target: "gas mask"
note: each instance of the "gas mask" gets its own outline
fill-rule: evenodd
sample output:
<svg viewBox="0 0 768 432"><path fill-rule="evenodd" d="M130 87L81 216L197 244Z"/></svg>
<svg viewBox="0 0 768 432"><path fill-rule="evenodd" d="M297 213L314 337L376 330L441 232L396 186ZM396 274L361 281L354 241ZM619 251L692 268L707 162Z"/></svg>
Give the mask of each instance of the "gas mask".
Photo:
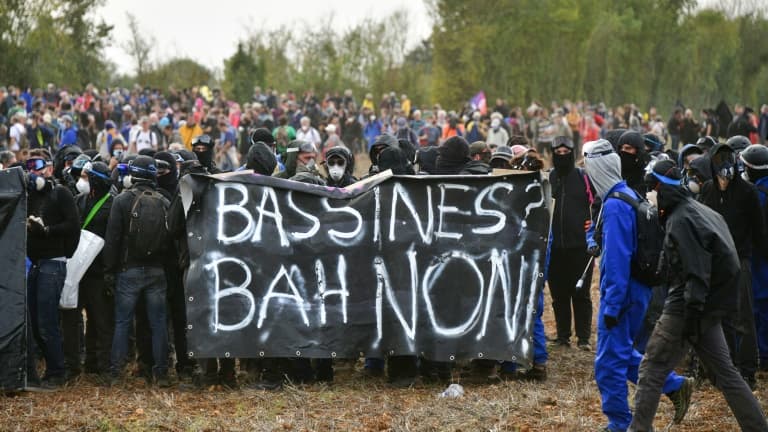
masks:
<svg viewBox="0 0 768 432"><path fill-rule="evenodd" d="M328 167L328 171L329 175L334 181L338 181L344 176L346 169L346 164L342 162L332 163L334 162L329 162Z"/></svg>
<svg viewBox="0 0 768 432"><path fill-rule="evenodd" d="M126 189L130 188L133 184L132 177L131 175L127 175L123 177L122 182L124 188Z"/></svg>
<svg viewBox="0 0 768 432"><path fill-rule="evenodd" d="M735 156L733 152L729 151L721 151L712 156L712 162L718 185L721 191L727 190L728 185L733 178L735 173Z"/></svg>

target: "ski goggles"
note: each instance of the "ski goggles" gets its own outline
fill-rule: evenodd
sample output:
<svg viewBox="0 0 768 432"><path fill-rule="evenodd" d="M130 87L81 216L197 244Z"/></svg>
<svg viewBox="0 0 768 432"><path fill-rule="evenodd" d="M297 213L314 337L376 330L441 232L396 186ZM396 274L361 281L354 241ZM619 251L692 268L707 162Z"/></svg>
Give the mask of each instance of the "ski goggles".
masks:
<svg viewBox="0 0 768 432"><path fill-rule="evenodd" d="M39 171L43 169L47 166L52 165L52 162L46 160L41 158L30 158L25 161L25 166L28 171Z"/></svg>

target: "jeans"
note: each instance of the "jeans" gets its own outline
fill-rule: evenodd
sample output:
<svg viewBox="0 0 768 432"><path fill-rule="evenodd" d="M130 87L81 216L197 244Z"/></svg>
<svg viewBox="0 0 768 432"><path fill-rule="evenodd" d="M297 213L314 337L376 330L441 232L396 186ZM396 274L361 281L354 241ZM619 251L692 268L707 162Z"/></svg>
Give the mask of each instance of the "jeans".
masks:
<svg viewBox="0 0 768 432"><path fill-rule="evenodd" d="M650 338L645 356L640 366L638 383L635 398L635 413L629 430L636 431L650 431L656 413L663 384L668 375L688 351L688 342L683 339L683 330L685 322L683 317L663 314L656 326ZM698 341L693 343L693 347L703 363L714 376L714 383L723 394L742 430L747 431L768 431L768 424L759 404L731 361L720 321L714 321L703 327Z"/></svg>
<svg viewBox="0 0 768 432"><path fill-rule="evenodd" d="M44 259L39 259L30 269L27 282L28 294L28 305L31 328L31 334L44 355L46 366L46 378L63 377L65 372L62 336L59 325L59 302L66 275L66 262ZM34 354L35 350L32 344L28 348L28 369L34 368L35 362Z"/></svg>
<svg viewBox="0 0 768 432"><path fill-rule="evenodd" d="M153 372L155 376L166 376L168 368L168 342L166 320L166 280L163 268L147 267L135 267L118 274L115 298L115 327L111 355L111 371L113 375L119 375L128 350L128 337L139 297L143 295L146 302L147 317L150 324L152 339L152 349L154 361Z"/></svg>

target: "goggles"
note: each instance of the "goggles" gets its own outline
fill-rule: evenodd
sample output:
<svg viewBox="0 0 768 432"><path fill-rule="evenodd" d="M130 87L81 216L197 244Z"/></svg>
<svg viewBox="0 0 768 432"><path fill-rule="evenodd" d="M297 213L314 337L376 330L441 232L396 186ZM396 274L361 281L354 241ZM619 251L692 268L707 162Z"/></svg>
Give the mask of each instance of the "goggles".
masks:
<svg viewBox="0 0 768 432"><path fill-rule="evenodd" d="M41 158L30 158L25 161L25 166L28 171L38 171L43 169L47 166L53 165L51 162Z"/></svg>

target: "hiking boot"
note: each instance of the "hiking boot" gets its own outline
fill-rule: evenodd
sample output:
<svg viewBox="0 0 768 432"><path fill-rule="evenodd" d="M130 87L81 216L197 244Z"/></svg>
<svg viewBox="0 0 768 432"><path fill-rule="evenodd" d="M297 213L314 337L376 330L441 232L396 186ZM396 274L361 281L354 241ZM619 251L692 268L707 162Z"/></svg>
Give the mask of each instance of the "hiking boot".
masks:
<svg viewBox="0 0 768 432"><path fill-rule="evenodd" d="M674 405L675 411L673 419L673 423L678 424L682 422L689 408L691 399L695 384L695 380L692 378L685 378L681 388L675 391L667 394L668 397Z"/></svg>
<svg viewBox="0 0 768 432"><path fill-rule="evenodd" d="M63 387L67 382L64 376L50 376L44 378L43 381L42 386L49 389L57 389Z"/></svg>
<svg viewBox="0 0 768 432"><path fill-rule="evenodd" d="M549 342L550 347L569 348L570 346L570 341L567 339L563 339L559 338Z"/></svg>
<svg viewBox="0 0 768 432"><path fill-rule="evenodd" d="M239 386L236 376L233 372L232 374L227 373L222 375L220 381L222 386L229 389L234 390L238 390Z"/></svg>
<svg viewBox="0 0 768 432"><path fill-rule="evenodd" d="M591 352L592 350L592 348L589 342L584 342L580 341L577 345L578 349L583 350L581 351Z"/></svg>
<svg viewBox="0 0 768 432"><path fill-rule="evenodd" d="M750 376L744 376L742 377L747 385L748 385L751 391L756 391L757 387L757 381L754 374Z"/></svg>

